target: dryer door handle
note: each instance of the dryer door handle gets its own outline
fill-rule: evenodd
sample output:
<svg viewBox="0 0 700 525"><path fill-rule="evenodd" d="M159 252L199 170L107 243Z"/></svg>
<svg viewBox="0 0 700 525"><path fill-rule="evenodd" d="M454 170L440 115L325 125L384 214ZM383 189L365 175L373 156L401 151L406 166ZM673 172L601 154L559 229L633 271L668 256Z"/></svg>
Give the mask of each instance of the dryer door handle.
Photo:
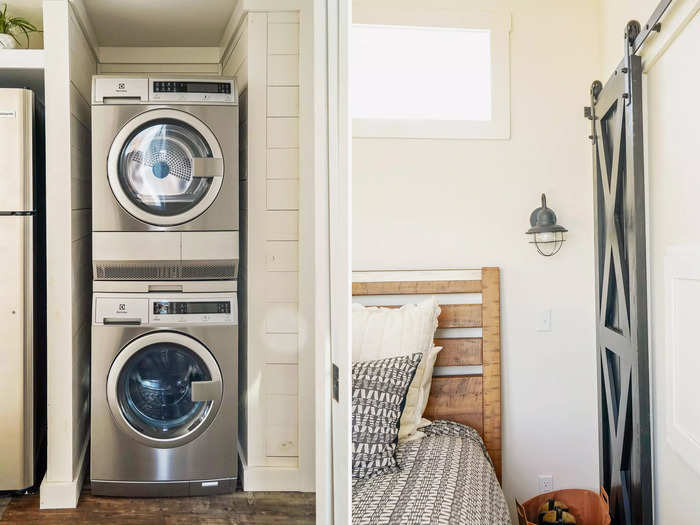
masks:
<svg viewBox="0 0 700 525"><path fill-rule="evenodd" d="M192 160L193 163L192 168L192 176L195 177L204 178L223 177L224 173L223 158L207 157L194 157Z"/></svg>
<svg viewBox="0 0 700 525"><path fill-rule="evenodd" d="M191 382L191 401L205 401L216 400L221 397L221 382L217 380L212 381L195 381Z"/></svg>

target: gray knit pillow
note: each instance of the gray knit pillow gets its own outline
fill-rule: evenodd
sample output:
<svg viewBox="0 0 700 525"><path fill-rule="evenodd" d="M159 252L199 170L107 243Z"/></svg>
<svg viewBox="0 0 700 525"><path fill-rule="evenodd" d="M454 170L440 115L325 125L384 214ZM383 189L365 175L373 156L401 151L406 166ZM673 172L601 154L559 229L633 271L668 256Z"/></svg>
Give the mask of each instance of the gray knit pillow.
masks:
<svg viewBox="0 0 700 525"><path fill-rule="evenodd" d="M353 390L352 395L352 441L353 448L352 467L353 479L361 479L377 474L390 472L396 470L395 450L398 439L399 421L408 389L422 357L421 352L416 354L354 363L352 369Z"/></svg>

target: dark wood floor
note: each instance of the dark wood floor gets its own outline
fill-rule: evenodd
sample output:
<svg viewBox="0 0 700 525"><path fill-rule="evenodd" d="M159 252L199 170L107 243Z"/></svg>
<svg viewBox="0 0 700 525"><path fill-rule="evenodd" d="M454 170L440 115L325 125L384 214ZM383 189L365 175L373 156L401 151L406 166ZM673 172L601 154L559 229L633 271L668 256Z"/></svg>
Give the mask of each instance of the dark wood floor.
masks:
<svg viewBox="0 0 700 525"><path fill-rule="evenodd" d="M86 489L82 494L77 509L39 510L39 495L13 497L3 514L0 505L0 521L4 524L73 524L148 525L152 524L163 525L197 524L208 525L231 524L313 524L315 517L315 498L313 493L269 492L237 492L227 495L201 497L144 499L95 497Z"/></svg>

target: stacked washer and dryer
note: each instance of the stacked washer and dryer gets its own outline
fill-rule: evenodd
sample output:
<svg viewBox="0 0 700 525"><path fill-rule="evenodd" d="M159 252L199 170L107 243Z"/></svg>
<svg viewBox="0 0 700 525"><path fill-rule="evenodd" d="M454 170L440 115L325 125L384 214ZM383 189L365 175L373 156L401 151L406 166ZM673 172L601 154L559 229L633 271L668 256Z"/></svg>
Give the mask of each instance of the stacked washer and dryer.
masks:
<svg viewBox="0 0 700 525"><path fill-rule="evenodd" d="M93 494L123 496L182 496L234 491L237 474L237 364L238 338L237 273L239 261L238 125L237 91L234 79L221 77L179 78L98 75L93 78L92 123L92 233L93 273L91 381L91 481Z"/></svg>

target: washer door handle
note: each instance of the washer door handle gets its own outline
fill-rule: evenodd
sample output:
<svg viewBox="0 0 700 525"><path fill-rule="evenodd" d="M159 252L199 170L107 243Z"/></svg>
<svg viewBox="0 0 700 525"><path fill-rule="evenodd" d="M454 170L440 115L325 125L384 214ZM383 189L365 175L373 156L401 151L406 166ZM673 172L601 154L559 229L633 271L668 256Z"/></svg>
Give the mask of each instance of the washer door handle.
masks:
<svg viewBox="0 0 700 525"><path fill-rule="evenodd" d="M223 177L224 173L223 158L207 157L195 157L191 159L193 163L192 168L192 177L206 178Z"/></svg>
<svg viewBox="0 0 700 525"><path fill-rule="evenodd" d="M221 382L217 380L211 381L195 381L191 382L191 401L205 401L216 400L221 397Z"/></svg>

